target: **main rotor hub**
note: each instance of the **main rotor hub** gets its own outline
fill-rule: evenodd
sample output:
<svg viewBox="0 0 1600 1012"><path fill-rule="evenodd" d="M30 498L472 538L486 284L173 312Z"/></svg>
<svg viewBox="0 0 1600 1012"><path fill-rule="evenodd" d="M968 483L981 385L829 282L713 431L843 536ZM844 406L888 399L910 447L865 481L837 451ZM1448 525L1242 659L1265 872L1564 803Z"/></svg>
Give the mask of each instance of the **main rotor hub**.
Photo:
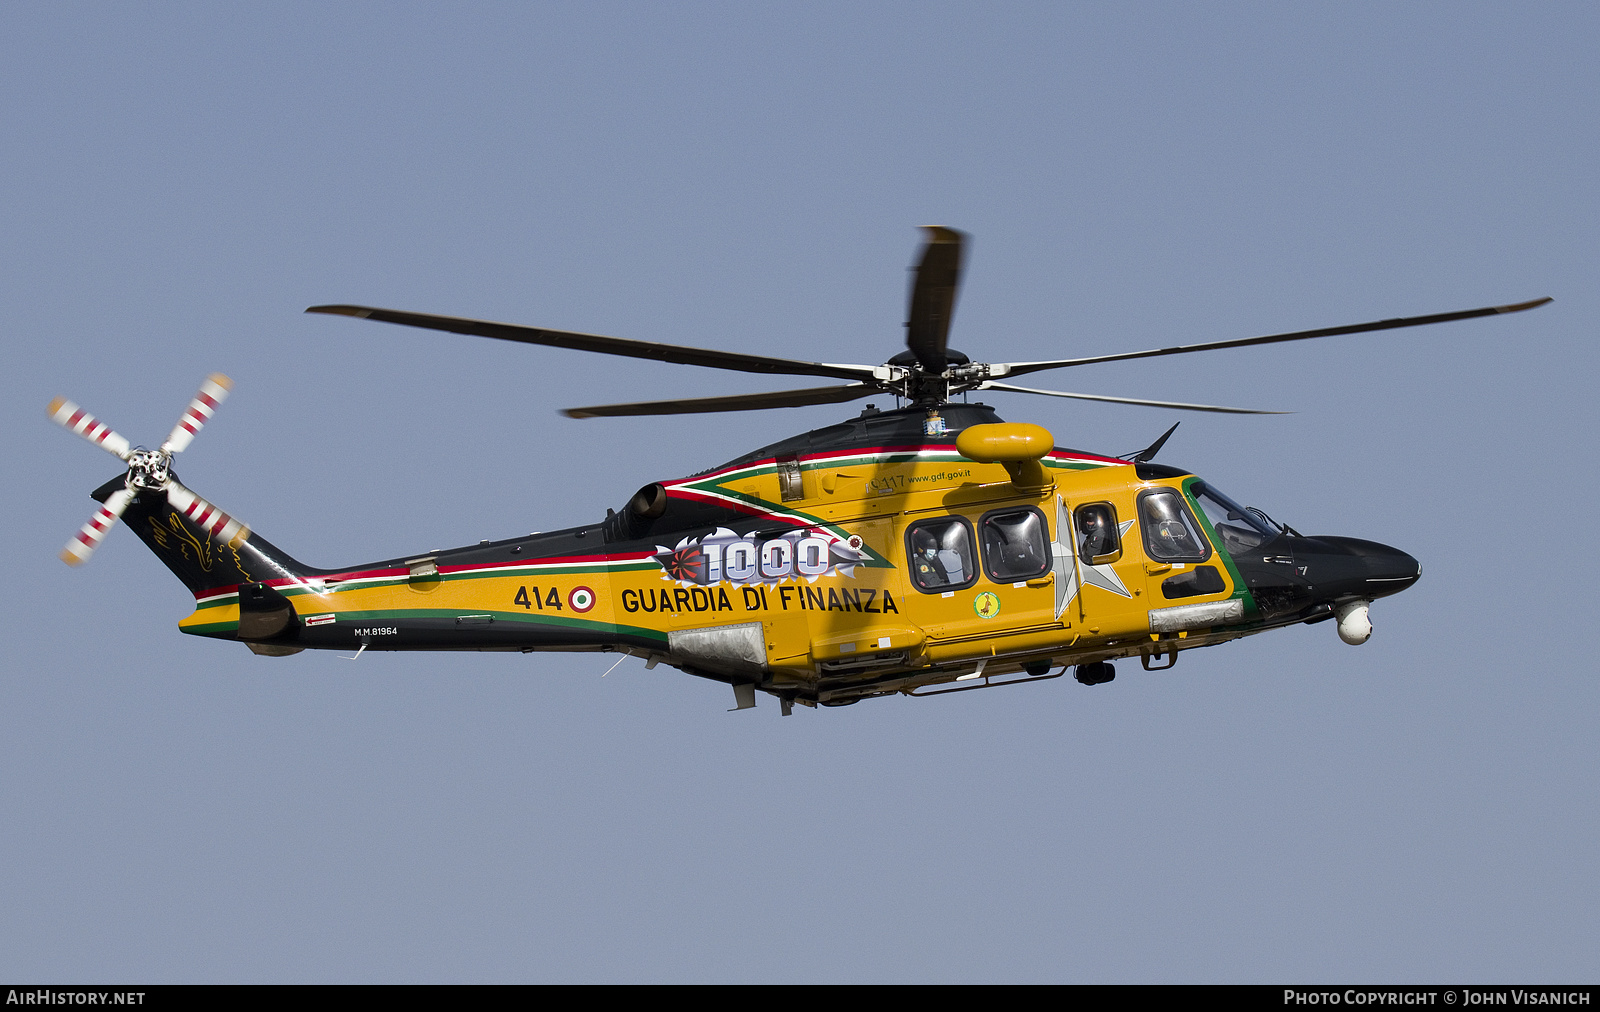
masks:
<svg viewBox="0 0 1600 1012"><path fill-rule="evenodd" d="M885 365L906 370L895 382L897 394L918 405L935 407L948 403L952 396L974 388L989 375L990 367L984 363L972 363L967 355L957 350L946 349L944 370L936 373L929 370L908 350L893 356Z"/></svg>
<svg viewBox="0 0 1600 1012"><path fill-rule="evenodd" d="M913 352L906 350L898 353L890 358L886 364L911 369L921 370L922 366ZM962 366L968 364L970 360L966 354L954 349L947 348L944 353L946 366Z"/></svg>

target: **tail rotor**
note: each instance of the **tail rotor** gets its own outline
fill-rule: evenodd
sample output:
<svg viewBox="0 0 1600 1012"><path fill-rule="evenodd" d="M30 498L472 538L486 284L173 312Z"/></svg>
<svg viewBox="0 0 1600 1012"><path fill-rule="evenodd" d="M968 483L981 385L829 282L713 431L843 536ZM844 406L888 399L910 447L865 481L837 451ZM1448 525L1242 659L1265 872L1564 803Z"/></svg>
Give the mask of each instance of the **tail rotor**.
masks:
<svg viewBox="0 0 1600 1012"><path fill-rule="evenodd" d="M165 493L169 505L211 536L225 543L249 528L183 486L171 473L171 456L187 448L227 395L233 382L218 372L207 377L166 440L155 451L132 446L128 440L72 402L58 397L47 408L50 419L129 464L123 488L111 494L59 555L69 565L77 566L88 560L135 496L141 493Z"/></svg>

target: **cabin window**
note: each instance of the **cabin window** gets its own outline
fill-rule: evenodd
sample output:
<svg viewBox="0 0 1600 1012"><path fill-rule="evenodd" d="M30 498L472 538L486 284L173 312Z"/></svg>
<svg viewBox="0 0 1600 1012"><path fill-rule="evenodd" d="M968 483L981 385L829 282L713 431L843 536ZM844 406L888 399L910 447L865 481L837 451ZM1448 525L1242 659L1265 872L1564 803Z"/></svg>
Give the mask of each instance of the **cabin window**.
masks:
<svg viewBox="0 0 1600 1012"><path fill-rule="evenodd" d="M989 512L980 520L985 570L990 579L999 583L1014 583L1041 576L1049 569L1051 557L1048 545L1047 525L1043 514L1032 508L1016 508Z"/></svg>
<svg viewBox="0 0 1600 1012"><path fill-rule="evenodd" d="M1138 501L1145 548L1151 560L1161 562L1176 562L1203 561L1209 557L1210 552L1180 494L1175 490L1165 488L1142 493Z"/></svg>
<svg viewBox="0 0 1600 1012"><path fill-rule="evenodd" d="M1096 503L1079 506L1075 513L1078 555L1083 562L1091 564L1102 564L1116 561L1121 555L1120 534L1114 509L1109 503Z"/></svg>
<svg viewBox="0 0 1600 1012"><path fill-rule="evenodd" d="M964 519L957 516L918 521L907 532L907 547L911 577L917 588L926 593L937 593L969 586L977 579L971 528Z"/></svg>

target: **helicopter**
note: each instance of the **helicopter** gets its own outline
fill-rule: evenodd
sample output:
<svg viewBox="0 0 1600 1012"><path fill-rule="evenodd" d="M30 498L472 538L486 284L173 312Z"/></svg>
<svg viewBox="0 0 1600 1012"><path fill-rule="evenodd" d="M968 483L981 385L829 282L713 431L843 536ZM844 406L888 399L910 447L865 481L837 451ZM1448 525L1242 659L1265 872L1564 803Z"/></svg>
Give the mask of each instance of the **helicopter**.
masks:
<svg viewBox="0 0 1600 1012"><path fill-rule="evenodd" d="M1003 381L1040 371L1419 326L1529 310L1551 299L1256 337L1046 361L980 363L947 345L967 236L951 227L929 227L913 270L904 349L880 365L819 363L353 305L313 305L307 311L525 343L758 374L824 377L844 383L786 391L566 409L572 419L736 411L840 403L888 394L897 404L785 439L688 477L649 482L601 520L565 529L332 569L302 564L182 484L172 467L232 389L222 374L208 376L166 440L153 451L136 446L69 400L51 401L50 419L121 458L127 470L90 493L101 506L60 555L69 565L83 563L120 518L194 594L196 610L178 623L184 633L242 643L259 656L289 656L307 649L610 652L729 684L737 711L755 706L758 691L777 698L782 712L898 694L924 696L1051 680L1070 672L1085 686L1113 681L1114 661L1138 658L1144 670L1171 669L1181 653L1297 624L1332 622L1344 643L1363 644L1371 635L1370 605L1413 586L1422 573L1415 557L1384 544L1345 536L1305 536L1187 470L1154 461L1176 425L1143 450L1120 457L1058 447L1043 426L1004 421L991 407L954 398L993 390L1201 412L1269 414L1253 409L1037 389Z"/></svg>

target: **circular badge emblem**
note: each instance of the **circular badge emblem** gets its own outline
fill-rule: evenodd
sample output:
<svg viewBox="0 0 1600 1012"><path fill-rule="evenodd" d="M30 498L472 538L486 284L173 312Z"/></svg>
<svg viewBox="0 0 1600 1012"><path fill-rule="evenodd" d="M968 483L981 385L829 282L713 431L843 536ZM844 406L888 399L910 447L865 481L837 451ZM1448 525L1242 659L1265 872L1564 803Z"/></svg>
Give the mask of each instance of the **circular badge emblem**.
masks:
<svg viewBox="0 0 1600 1012"><path fill-rule="evenodd" d="M847 543L850 548L854 550L859 550L863 543L862 538L858 535L853 535L848 539Z"/></svg>
<svg viewBox="0 0 1600 1012"><path fill-rule="evenodd" d="M574 612L583 613L592 609L595 603L595 595L589 587L580 586L573 589L568 596L568 604Z"/></svg>
<svg viewBox="0 0 1600 1012"><path fill-rule="evenodd" d="M997 595L991 592L982 592L975 597L973 607L979 617L985 620L995 618L1001 611L1001 602Z"/></svg>

